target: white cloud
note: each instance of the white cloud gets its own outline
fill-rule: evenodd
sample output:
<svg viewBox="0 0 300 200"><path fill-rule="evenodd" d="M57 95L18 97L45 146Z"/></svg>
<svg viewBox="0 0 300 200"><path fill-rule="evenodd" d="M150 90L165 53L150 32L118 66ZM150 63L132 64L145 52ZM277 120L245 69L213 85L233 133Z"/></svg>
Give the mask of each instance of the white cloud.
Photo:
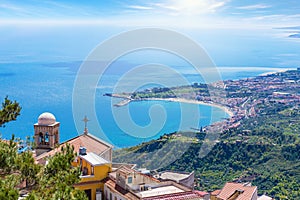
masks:
<svg viewBox="0 0 300 200"><path fill-rule="evenodd" d="M213 13L215 12L217 8L222 7L225 3L224 1L206 0L201 1L197 0L184 0L186 1L178 0L169 0L163 4L161 4L161 7L164 8L168 9L171 11L175 12L175 14L184 14L191 15L209 13Z"/></svg>
<svg viewBox="0 0 300 200"><path fill-rule="evenodd" d="M12 10L16 13L15 17L0 19L0 26L9 25L37 25L41 26L58 25L77 25L81 26L88 25L104 25L120 27L147 27L152 26L166 28L200 28L223 29L271 29L275 27L290 26L299 26L300 15L277 14L276 12L270 12L270 16L255 12L255 16L247 16L243 15L245 10L253 10L257 9L263 11L262 9L271 7L270 5L264 4L259 4L247 5L239 7L230 7L230 0L156 0L145 4L144 1L134 1L134 3L125 4L121 4L121 8L118 9L119 14L109 14L102 13L100 8L96 7L73 6L49 1L43 1L42 5L36 6L28 5L23 7L17 4L0 3L0 8ZM223 12L228 12L228 8L233 9L236 13L229 15Z"/></svg>
<svg viewBox="0 0 300 200"><path fill-rule="evenodd" d="M216 12L218 8L220 8L225 5L228 1L229 0L175 0L160 0L155 3L151 3L140 5L132 5L126 6L131 9L135 9L140 11L145 10L151 10L163 15L187 15L187 16L203 14L215 13Z"/></svg>
<svg viewBox="0 0 300 200"><path fill-rule="evenodd" d="M10 4L8 4L2 3L4 4L0 4L0 8L9 10L14 11L24 11L24 9L20 7Z"/></svg>
<svg viewBox="0 0 300 200"><path fill-rule="evenodd" d="M146 6L134 5L128 5L130 6L126 6L131 9L142 10L151 10L154 8L150 6Z"/></svg>
<svg viewBox="0 0 300 200"><path fill-rule="evenodd" d="M251 10L264 9L272 7L270 5L262 4L252 4L254 5L241 6L236 8L243 10Z"/></svg>

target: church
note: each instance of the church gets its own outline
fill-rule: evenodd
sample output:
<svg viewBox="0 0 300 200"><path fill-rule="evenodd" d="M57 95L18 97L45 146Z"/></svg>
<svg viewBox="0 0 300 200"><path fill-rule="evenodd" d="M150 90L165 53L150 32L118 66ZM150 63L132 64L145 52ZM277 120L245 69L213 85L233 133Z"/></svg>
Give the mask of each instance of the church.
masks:
<svg viewBox="0 0 300 200"><path fill-rule="evenodd" d="M36 145L35 151L36 155L35 159L37 163L41 164L45 164L47 157L54 155L56 152L60 151L61 147L67 144L74 146L74 151L78 153L80 148L85 148L87 152L92 152L102 157L108 161L112 162L112 152L113 146L104 141L89 133L86 125L84 132L80 135L70 139L61 143L59 142L60 134L59 128L60 126L60 122L57 122L55 117L52 113L46 112L40 115L36 124L34 124L34 129L35 147ZM87 122L86 116L83 121Z"/></svg>
<svg viewBox="0 0 300 200"><path fill-rule="evenodd" d="M103 180L107 178L109 173L112 171L112 152L113 146L89 133L87 127L87 116L83 120L85 123L85 128L83 133L75 137L61 143L59 142L60 134L60 123L56 121L55 116L49 112L45 112L39 116L36 124L34 124L35 152L35 161L40 164L43 165L47 164L47 159L56 153L61 151L61 147L63 147L67 144L74 147L74 150L78 155L72 164L75 167L80 167L82 173L80 177L81 181L73 186L85 192L89 200L103 199L104 184Z"/></svg>

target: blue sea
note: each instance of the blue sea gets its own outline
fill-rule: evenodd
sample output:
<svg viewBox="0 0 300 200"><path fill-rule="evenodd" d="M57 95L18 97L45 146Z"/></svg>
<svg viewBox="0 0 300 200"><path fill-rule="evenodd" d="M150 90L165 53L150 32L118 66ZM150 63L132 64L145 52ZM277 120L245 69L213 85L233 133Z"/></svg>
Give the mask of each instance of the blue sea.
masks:
<svg viewBox="0 0 300 200"><path fill-rule="evenodd" d="M119 66L123 66L125 70L137 65L129 62L120 61L113 64L114 66L103 75L96 88L94 109L96 113L97 119L92 119L88 123L89 132L113 144L116 148L132 146L153 139L157 138L164 134L180 130L191 130L191 128L199 128L228 117L227 113L220 109L204 105L182 104L174 102L160 101L145 101L133 102L123 107L115 107L111 105L117 101L102 94L113 92L114 87L125 72L122 70L117 70ZM16 121L10 122L4 127L0 128L2 138L10 138L12 134L23 139L27 136L33 136L33 124L36 123L39 115L44 112L49 112L53 113L61 124L60 131L60 140L61 142L69 139L82 133L84 128L84 122L80 123L76 126L73 117L72 99L74 84L78 70L82 62L49 63L12 63L0 64L0 75L1 85L0 89L1 99L7 96L11 99L19 102L22 107L21 114ZM219 67L220 74L223 80L230 79L238 79L256 76L268 72L282 70L282 68L250 67ZM174 66L190 83L199 82L203 82L203 78L187 67ZM161 78L162 74L153 73L149 74L155 81L156 76ZM139 89L157 86L154 82L144 86ZM181 124L183 115L188 115L188 120ZM185 114L181 111L183 106L186 112ZM96 127L101 126L101 133ZM170 81L176 85L176 80ZM85 103L81 109L85 109ZM134 84L134 81L127 83ZM124 116L119 113L125 113Z"/></svg>

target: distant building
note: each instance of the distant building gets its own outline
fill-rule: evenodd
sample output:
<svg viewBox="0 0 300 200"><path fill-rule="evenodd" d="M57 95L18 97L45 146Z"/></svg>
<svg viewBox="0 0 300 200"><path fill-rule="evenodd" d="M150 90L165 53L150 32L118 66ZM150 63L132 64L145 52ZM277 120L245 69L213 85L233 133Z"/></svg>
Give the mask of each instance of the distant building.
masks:
<svg viewBox="0 0 300 200"><path fill-rule="evenodd" d="M141 173L131 168L123 166L115 171L109 174L109 178L105 182L104 187L104 191L106 199L111 200L128 200L126 199L135 200L141 200L139 199L148 200L183 200L187 199L194 200L209 199L208 193L197 192L192 189L185 186L177 183L174 181L160 181L157 179L147 175Z"/></svg>
<svg viewBox="0 0 300 200"><path fill-rule="evenodd" d="M159 180L164 181L171 180L176 182L187 187L192 188L194 187L194 172L189 173L185 173L179 172L181 173L166 171L165 172L161 172L153 176Z"/></svg>
<svg viewBox="0 0 300 200"><path fill-rule="evenodd" d="M46 112L45 112L38 117L38 121L34 126L34 135L36 147L36 154L37 156L49 151L50 151L56 147L59 143L59 129L60 123L55 121L57 120L56 119L54 115L50 113Z"/></svg>
<svg viewBox="0 0 300 200"><path fill-rule="evenodd" d="M261 195L263 196L258 197L258 200L273 200L273 198L266 195Z"/></svg>
<svg viewBox="0 0 300 200"><path fill-rule="evenodd" d="M251 184L249 183L235 183L229 182L225 184L225 185L221 190L219 194L216 197L217 200L256 200L258 199L257 194L257 187L255 186L251 186Z"/></svg>

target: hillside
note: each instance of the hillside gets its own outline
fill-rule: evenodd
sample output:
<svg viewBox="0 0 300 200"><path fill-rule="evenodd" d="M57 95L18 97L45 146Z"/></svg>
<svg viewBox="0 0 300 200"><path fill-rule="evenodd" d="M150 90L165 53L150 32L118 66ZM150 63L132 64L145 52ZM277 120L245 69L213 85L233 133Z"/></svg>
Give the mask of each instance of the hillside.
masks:
<svg viewBox="0 0 300 200"><path fill-rule="evenodd" d="M166 134L158 139L129 148L114 151L114 162L124 162L137 163L139 167L144 167L161 171L170 169L177 171L195 171L198 189L211 191L222 187L226 181L250 181L258 187L259 194L265 193L278 199L295 199L299 198L300 178L300 109L296 104L285 104L279 101L268 101L268 103L260 104L259 111L255 116L245 117L239 121L240 125L236 128L230 128L220 134L212 132L211 133L201 132L196 133L188 132L183 133L181 132ZM209 149L210 145L212 149L204 158L200 153L204 149ZM212 136L214 139L214 146L207 138Z"/></svg>

